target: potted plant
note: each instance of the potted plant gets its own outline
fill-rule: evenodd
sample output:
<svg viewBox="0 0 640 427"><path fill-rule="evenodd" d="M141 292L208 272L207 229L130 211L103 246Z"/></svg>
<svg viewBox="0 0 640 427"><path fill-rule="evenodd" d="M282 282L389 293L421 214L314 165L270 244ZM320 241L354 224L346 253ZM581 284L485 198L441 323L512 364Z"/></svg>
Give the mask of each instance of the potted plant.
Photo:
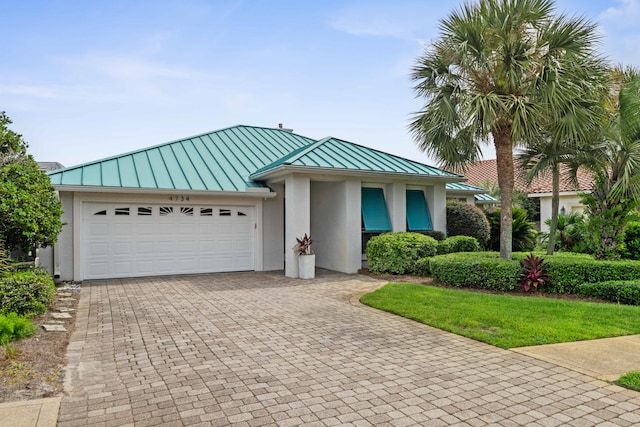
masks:
<svg viewBox="0 0 640 427"><path fill-rule="evenodd" d="M311 246L313 242L310 236L306 234L301 238L296 238L297 243L294 249L298 256L299 278L304 279L313 279L315 276L315 253Z"/></svg>

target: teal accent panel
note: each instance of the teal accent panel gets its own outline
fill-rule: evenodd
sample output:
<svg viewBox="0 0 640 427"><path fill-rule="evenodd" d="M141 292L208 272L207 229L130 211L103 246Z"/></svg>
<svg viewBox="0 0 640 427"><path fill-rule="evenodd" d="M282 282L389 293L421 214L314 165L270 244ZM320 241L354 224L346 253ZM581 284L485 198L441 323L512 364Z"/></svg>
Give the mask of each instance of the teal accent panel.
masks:
<svg viewBox="0 0 640 427"><path fill-rule="evenodd" d="M406 212L408 231L418 231L433 230L430 214L423 190L406 190Z"/></svg>
<svg viewBox="0 0 640 427"><path fill-rule="evenodd" d="M390 231L391 227L385 199L383 189L379 188L371 188L363 187L361 190L361 208L365 231Z"/></svg>
<svg viewBox="0 0 640 427"><path fill-rule="evenodd" d="M106 161L102 163L102 185L109 187L120 187L121 185L119 168L117 159L111 159L113 160Z"/></svg>

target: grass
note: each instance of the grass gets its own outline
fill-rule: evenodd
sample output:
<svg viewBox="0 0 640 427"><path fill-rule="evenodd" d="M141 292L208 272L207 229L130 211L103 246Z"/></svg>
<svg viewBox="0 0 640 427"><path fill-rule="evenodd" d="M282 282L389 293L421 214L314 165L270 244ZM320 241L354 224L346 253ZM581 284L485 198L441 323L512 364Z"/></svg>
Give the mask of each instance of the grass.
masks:
<svg viewBox="0 0 640 427"><path fill-rule="evenodd" d="M372 307L399 315L438 328L503 348L509 348L620 336L640 333L640 306L631 306L570 300L503 295L467 291L408 283L389 283L383 287L362 297L361 302Z"/></svg>
<svg viewBox="0 0 640 427"><path fill-rule="evenodd" d="M619 378L615 383L616 384L623 387L640 392L640 371L634 371L627 373Z"/></svg>

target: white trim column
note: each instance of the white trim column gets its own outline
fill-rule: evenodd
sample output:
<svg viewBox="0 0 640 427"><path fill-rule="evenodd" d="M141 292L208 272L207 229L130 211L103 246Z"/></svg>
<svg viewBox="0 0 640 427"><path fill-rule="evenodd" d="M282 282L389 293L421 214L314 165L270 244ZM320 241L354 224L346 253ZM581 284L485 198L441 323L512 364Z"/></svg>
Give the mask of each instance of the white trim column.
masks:
<svg viewBox="0 0 640 427"><path fill-rule="evenodd" d="M295 278L299 277L298 270L297 257L292 248L296 245L296 238L301 237L306 233L311 233L310 226L310 181L309 177L294 174L290 174L285 179L285 243L284 247L285 251L285 276Z"/></svg>
<svg viewBox="0 0 640 427"><path fill-rule="evenodd" d="M432 221L433 229L437 231L441 231L446 233L446 189L445 184L435 184L435 185L427 187L425 194Z"/></svg>
<svg viewBox="0 0 640 427"><path fill-rule="evenodd" d="M386 185L386 201L389 212L390 220L393 233L394 232L402 232L406 231L406 184L404 183L395 182Z"/></svg>
<svg viewBox="0 0 640 427"><path fill-rule="evenodd" d="M346 211L346 228L345 232L346 246L346 258L345 263L346 269L345 273L357 273L362 266L362 231L361 192L361 182L354 180L346 180L345 185Z"/></svg>

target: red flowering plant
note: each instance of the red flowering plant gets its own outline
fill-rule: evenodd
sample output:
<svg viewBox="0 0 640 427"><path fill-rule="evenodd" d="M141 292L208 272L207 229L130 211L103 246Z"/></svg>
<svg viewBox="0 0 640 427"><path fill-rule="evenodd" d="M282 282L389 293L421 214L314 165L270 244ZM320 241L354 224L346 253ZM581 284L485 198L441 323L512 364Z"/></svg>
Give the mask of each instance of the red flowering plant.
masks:
<svg viewBox="0 0 640 427"><path fill-rule="evenodd" d="M546 270L546 265L542 257L536 257L532 252L528 256L521 261L521 267L520 278L518 285L523 287L527 293L532 287L536 290L541 286L550 281L549 276Z"/></svg>

